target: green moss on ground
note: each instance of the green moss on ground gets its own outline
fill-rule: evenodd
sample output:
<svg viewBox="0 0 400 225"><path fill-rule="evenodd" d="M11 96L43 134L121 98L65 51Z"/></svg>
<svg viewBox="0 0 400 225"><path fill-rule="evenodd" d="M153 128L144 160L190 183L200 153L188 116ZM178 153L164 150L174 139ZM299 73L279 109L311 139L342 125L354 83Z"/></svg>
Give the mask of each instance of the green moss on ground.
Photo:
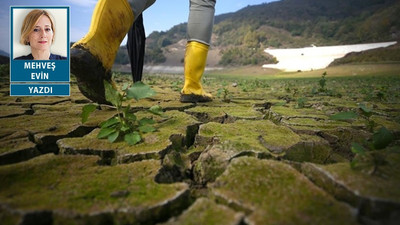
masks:
<svg viewBox="0 0 400 225"><path fill-rule="evenodd" d="M250 211L249 216L245 219L251 224L356 224L350 212L350 209L343 204L338 202L315 186L306 178L290 166L280 162L243 157L232 161L227 170L216 181L211 187L213 194L222 201Z"/></svg>
<svg viewBox="0 0 400 225"><path fill-rule="evenodd" d="M149 208L158 206L174 199L187 189L187 185L181 183L171 184L156 184L154 178L160 168L160 162L152 160L129 164L110 167L97 166L98 157L78 156L65 156L45 155L23 163L0 167L0 204L5 204L11 208L26 211L33 210L37 211L48 210L55 212L63 212L67 215L80 214L85 216L102 212L125 210L127 209L135 211L138 215ZM131 213L129 217L135 217L135 213Z"/></svg>
<svg viewBox="0 0 400 225"><path fill-rule="evenodd" d="M37 145L32 142L26 137L27 138L21 138L4 141L0 141L0 155L7 153L15 152L20 150L29 149L35 149Z"/></svg>
<svg viewBox="0 0 400 225"><path fill-rule="evenodd" d="M5 105L0 105L0 118L8 117L12 117L26 114L31 113L33 113L33 111L28 107L15 106Z"/></svg>
<svg viewBox="0 0 400 225"><path fill-rule="evenodd" d="M312 118L323 119L327 119L328 117L322 112L316 110L312 108L304 108L296 109L292 107L280 106L272 106L270 110L272 112L282 116L286 118L295 117Z"/></svg>
<svg viewBox="0 0 400 225"><path fill-rule="evenodd" d="M205 225L203 224L212 225L222 225L239 224L243 216L243 213L238 213L231 209L223 205L216 204L214 201L205 198L201 198L196 200L196 202L187 210L181 215L177 218L171 220L163 225L178 225L182 224L187 225Z"/></svg>
<svg viewBox="0 0 400 225"><path fill-rule="evenodd" d="M274 149L284 150L296 144L301 141L301 137L286 127L276 125L270 121L265 120L251 121L239 120L234 123L226 124L213 123L213 122L205 124L200 127L199 133L200 139L210 139L217 138L220 143L233 150L240 151L246 150L249 151L256 151L265 152L271 151Z"/></svg>
<svg viewBox="0 0 400 225"><path fill-rule="evenodd" d="M332 154L332 150L328 142L321 138L317 136L313 135L304 135L304 133L301 137L302 141L294 146L288 149L285 153L284 158L292 161L301 162L312 162L322 164L326 163Z"/></svg>
<svg viewBox="0 0 400 225"><path fill-rule="evenodd" d="M292 127L290 126L301 127L310 127L310 129L314 129L316 128L320 130L334 129L338 127L352 127L357 125L364 126L364 123L360 122L361 123L355 124L346 122L330 120L316 120L312 118L291 118L287 119L281 120L282 124Z"/></svg>
<svg viewBox="0 0 400 225"><path fill-rule="evenodd" d="M398 187L400 187L400 154L395 152L391 153L384 153L386 164L378 166L376 169L376 174L374 175L369 174L364 171L351 169L350 163L340 163L328 165L315 165L307 164L304 168L312 174L312 170L318 170L322 172L316 173L323 175L315 178L319 179L325 179L324 176L329 177L333 182L322 183L321 185L326 187L333 191L334 186L330 187L325 185L333 185L337 184L344 185L349 191L353 192L353 195L390 201L395 201L400 206L400 191ZM396 152L400 150L397 146ZM369 165L372 169L373 164Z"/></svg>
<svg viewBox="0 0 400 225"><path fill-rule="evenodd" d="M230 106L225 105L221 107L221 105L215 107L203 106L197 106L197 107L186 110L188 113L205 117L206 122L207 121L220 121L221 119L222 118L227 117L231 117L235 119L262 119L263 115L261 112L255 110L250 106L246 106L235 104L228 105Z"/></svg>
<svg viewBox="0 0 400 225"><path fill-rule="evenodd" d="M87 154L100 155L103 157L110 157L109 153L104 154L101 152L111 152L111 157L117 157L116 160L122 162L128 162L140 160L144 158L149 158L158 159L162 157L170 147L177 148L185 148L184 143L184 138L187 134L188 125L189 126L199 123L193 117L184 113L177 111L169 111L165 113L167 119L157 118L159 120L164 120L157 124L156 125L157 131L153 133L147 133L142 135L143 141L136 145L132 146L122 140L118 140L116 143L111 143L106 139L98 139L97 135L100 129L96 129L89 134L81 138L66 138L58 141L58 145L62 153L67 154ZM138 113L139 120L143 116L149 116L149 114L142 114ZM175 135L178 138L170 138ZM137 157L134 155L143 155Z"/></svg>

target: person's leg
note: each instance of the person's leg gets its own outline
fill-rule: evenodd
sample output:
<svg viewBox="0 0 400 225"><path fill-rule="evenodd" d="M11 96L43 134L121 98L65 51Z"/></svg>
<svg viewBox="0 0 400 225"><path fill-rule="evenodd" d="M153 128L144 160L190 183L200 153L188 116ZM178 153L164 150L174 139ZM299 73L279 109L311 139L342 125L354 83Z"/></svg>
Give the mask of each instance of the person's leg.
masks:
<svg viewBox="0 0 400 225"><path fill-rule="evenodd" d="M204 91L201 84L201 79L205 68L211 37L214 20L215 6L216 0L190 0L190 11L188 23L188 42L186 47L184 71L185 81L184 86L181 92L181 102L205 102L212 101L212 96Z"/></svg>
<svg viewBox="0 0 400 225"><path fill-rule="evenodd" d="M129 30L137 16L141 14L144 10L152 4L155 0L121 0L99 0L93 13L92 20L88 33L80 40L73 45L71 49L71 72L76 76L78 84L80 90L85 96L93 101L100 103L107 103L104 91L104 80L111 82L111 69L115 59L116 54L123 39Z"/></svg>

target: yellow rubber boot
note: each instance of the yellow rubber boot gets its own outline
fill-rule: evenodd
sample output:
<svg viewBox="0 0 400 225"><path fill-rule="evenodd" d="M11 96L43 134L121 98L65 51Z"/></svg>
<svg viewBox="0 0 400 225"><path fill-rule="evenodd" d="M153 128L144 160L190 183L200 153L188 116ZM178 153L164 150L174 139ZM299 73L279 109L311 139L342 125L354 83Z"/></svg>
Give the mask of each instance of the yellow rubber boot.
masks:
<svg viewBox="0 0 400 225"><path fill-rule="evenodd" d="M199 42L193 41L189 41L186 47L186 50L184 62L184 78L185 76L184 86L181 92L180 102L207 102L212 101L212 95L204 91L201 84L201 79L205 69L207 57L209 46Z"/></svg>
<svg viewBox="0 0 400 225"><path fill-rule="evenodd" d="M99 103L108 103L105 98L104 87L104 80L111 82L111 69L121 42L134 22L134 16L131 8L127 0L99 0L93 13L90 27L87 35L74 44L71 49L71 71L76 77L80 91L87 97L92 100Z"/></svg>

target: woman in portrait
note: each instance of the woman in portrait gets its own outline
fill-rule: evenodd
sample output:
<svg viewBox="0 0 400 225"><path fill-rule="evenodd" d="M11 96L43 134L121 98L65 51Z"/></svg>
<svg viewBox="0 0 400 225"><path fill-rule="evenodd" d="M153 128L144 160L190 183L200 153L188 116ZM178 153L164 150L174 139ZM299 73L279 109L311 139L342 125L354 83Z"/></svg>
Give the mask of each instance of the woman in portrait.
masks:
<svg viewBox="0 0 400 225"><path fill-rule="evenodd" d="M21 30L21 34L20 43L24 45L29 45L31 50L31 54L22 56L15 58L15 60L61 60L66 59L66 57L51 53L51 47L54 41L55 33L54 19L52 17L46 10L36 9L28 13L23 22Z"/></svg>

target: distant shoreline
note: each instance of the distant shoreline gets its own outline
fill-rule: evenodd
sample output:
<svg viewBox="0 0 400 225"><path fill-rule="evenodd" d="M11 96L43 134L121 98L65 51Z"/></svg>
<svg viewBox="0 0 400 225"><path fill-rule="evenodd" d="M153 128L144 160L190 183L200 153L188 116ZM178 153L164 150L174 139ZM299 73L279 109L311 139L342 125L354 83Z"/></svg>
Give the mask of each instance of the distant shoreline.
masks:
<svg viewBox="0 0 400 225"><path fill-rule="evenodd" d="M396 41L392 42L373 43L365 44L344 45L330 46L316 46L301 48L275 49L264 49L265 52L276 57L279 63L275 64L267 64L263 65L263 68L270 68L279 69L287 72L300 71L310 71L325 68L336 59L344 57L347 54L351 52L360 52L372 49L388 47L397 43Z"/></svg>

